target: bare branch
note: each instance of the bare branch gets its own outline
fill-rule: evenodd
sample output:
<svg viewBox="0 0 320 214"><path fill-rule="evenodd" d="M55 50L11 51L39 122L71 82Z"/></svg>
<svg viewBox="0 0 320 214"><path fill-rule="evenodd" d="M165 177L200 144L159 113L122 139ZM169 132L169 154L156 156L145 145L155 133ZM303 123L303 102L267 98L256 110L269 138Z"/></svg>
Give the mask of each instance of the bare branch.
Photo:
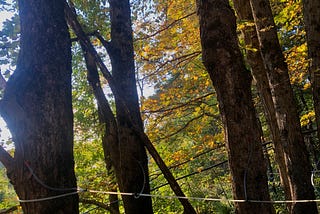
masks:
<svg viewBox="0 0 320 214"><path fill-rule="evenodd" d="M192 157L187 159L186 160L176 164L172 165L167 168L171 169L176 168L183 165L188 163L189 162L193 161L193 160L198 158L202 156L203 155L207 154L218 149L225 147L225 144L221 144L223 145L220 145L214 148L210 149L207 150ZM159 173L158 174L159 170L152 172L150 172L150 177L154 177L154 178L150 180L153 180L162 174L163 173Z"/></svg>
<svg viewBox="0 0 320 214"><path fill-rule="evenodd" d="M201 51L197 51L190 53L180 56L174 58L166 61L162 63L158 66L156 70L144 76L142 79L145 79L154 75L158 73L162 69L168 65L170 65L172 63L177 62L171 67L175 67L183 63L184 62L186 62L187 65L189 63L185 61L190 61L195 58L201 54ZM147 61L151 61L147 58L143 58L143 60ZM154 62L152 63L156 63L158 62ZM169 68L168 70L170 70Z"/></svg>
<svg viewBox="0 0 320 214"><path fill-rule="evenodd" d="M4 210L0 210L0 214L8 214L12 213L17 210L18 210L18 206L19 207L17 204L16 206L14 206L8 209Z"/></svg>
<svg viewBox="0 0 320 214"><path fill-rule="evenodd" d="M213 95L215 93L208 93L202 96L198 97L197 97L184 103L179 104L170 108L162 108L155 110L144 111L141 113L161 113L175 110L186 106L192 103L200 100L209 96Z"/></svg>
<svg viewBox="0 0 320 214"><path fill-rule="evenodd" d="M170 134L165 136L158 139L159 140L157 141L162 140L172 137L188 127L192 122L199 119L205 115L203 114L200 115L191 119L185 124L177 130L174 132Z"/></svg>
<svg viewBox="0 0 320 214"><path fill-rule="evenodd" d="M177 178L176 181L189 177L193 175L195 175L211 169L219 166L224 164L228 162L228 160L224 160L226 161L223 161L217 164L215 164L211 166L205 168L201 170L193 172L184 176ZM152 189L149 191L153 191L158 189L164 186L169 185L169 183L164 183L166 184L163 184Z"/></svg>
<svg viewBox="0 0 320 214"><path fill-rule="evenodd" d="M187 14L187 15L180 18L176 20L174 20L174 21L163 28L149 35L139 38L138 38L134 41L144 40L152 37L168 29L172 26L179 22L180 21L189 17L196 14L196 12L191 12L193 13Z"/></svg>
<svg viewBox="0 0 320 214"><path fill-rule="evenodd" d="M101 202L95 200L91 200L87 199L79 198L79 202L85 204L95 205L96 206L103 209L110 211L110 206Z"/></svg>

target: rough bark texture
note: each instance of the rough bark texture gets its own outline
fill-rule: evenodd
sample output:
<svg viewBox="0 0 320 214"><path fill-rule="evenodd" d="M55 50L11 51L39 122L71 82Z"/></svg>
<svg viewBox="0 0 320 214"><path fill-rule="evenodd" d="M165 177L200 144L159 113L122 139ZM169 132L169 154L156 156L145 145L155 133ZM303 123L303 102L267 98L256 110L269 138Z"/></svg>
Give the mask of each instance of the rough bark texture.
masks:
<svg viewBox="0 0 320 214"><path fill-rule="evenodd" d="M177 182L147 136L143 131L141 119L137 112L131 114L130 109L127 105L136 103L137 98L133 98L133 102L125 101L129 98L122 98L122 96L129 96L123 93L122 85L117 83L112 75L108 70L85 34L77 20L76 15L66 3L65 8L68 22L78 37L84 53L90 53L85 55L87 60L91 61L93 59L105 78L106 78L112 91L116 98L118 103L122 109L122 113L121 117L128 120L125 124L130 125L130 129L135 136L139 137L139 139L147 149L161 170L176 195L184 197L185 196ZM116 171L118 183L121 184L121 176L128 176L120 168L121 158L125 154L120 149L119 126L117 119L114 118L108 104L101 95L101 91L97 90L95 95L99 104L100 109L106 118L109 118L105 125L107 126L106 135L108 145L106 145L110 151L110 157L113 165ZM115 58L119 56L129 57L120 52L122 46L117 48L110 42L105 41L99 34L97 36L105 47L109 55L115 57L113 63L123 63L128 59L124 58L123 60ZM195 213L195 211L188 200L184 199L179 199L184 208L184 213ZM139 165L141 174L144 165L136 161ZM123 8L126 12L130 11L127 6ZM128 203L134 203L136 200L128 200ZM131 179L132 182L136 185L136 180ZM133 106L133 110L136 112L137 108ZM134 87L135 92L132 94L137 94L136 89ZM127 142L122 142L122 147ZM132 49L132 44L128 47ZM132 77L132 73L128 76ZM117 16L121 19L122 16ZM128 36L127 39L133 36ZM129 86L133 88L132 84ZM124 73L121 74L125 77Z"/></svg>
<svg viewBox="0 0 320 214"><path fill-rule="evenodd" d="M254 18L262 55L268 74L269 82L275 107L278 126L280 130L280 134L286 161L289 178L291 196L293 200L306 199L314 199L315 197L314 190L311 184L311 167L306 147L304 143L295 101L289 78L287 66L285 62L277 36L277 33L270 5L268 0L251 0L250 2ZM291 213L317 213L316 203L293 203L291 207Z"/></svg>
<svg viewBox="0 0 320 214"><path fill-rule="evenodd" d="M87 68L87 78L89 83L93 90L93 92L98 104L99 118L99 122L105 126L105 131L103 135L102 142L106 167L109 174L110 175L116 176L113 169L115 165L112 160L119 160L118 139L117 123L102 88L97 67L95 60L89 52L84 52L85 59ZM109 195L109 204L110 202L109 210L111 214L119 214L119 200L117 195ZM117 191L117 186L115 183L111 190L112 191Z"/></svg>
<svg viewBox="0 0 320 214"><path fill-rule="evenodd" d="M12 135L15 146L15 152L8 175L20 199L26 200L43 198L76 191L76 181L74 172L73 151L73 120L71 92L71 45L67 26L64 19L64 0L44 0L40 1L32 0L19 0L19 12L21 23L21 41L20 52L16 71L8 81L1 105L1 114L7 123ZM24 213L78 213L78 195L69 196L40 202L26 203L21 203ZM44 183L37 181L36 176Z"/></svg>
<svg viewBox="0 0 320 214"><path fill-rule="evenodd" d="M111 51L109 54L111 61L113 78L117 85L117 93L115 94L116 112L116 116L118 131L118 141L119 157L116 164L114 161L120 191L124 192L141 193L150 193L148 170L148 161L144 144L139 138L131 126L138 125L143 131L142 121L140 116L140 112L136 87L133 46L132 30L130 5L128 0L110 0L111 32ZM152 213L152 205L150 197L145 197L123 196L126 213ZM131 112L129 118L127 112Z"/></svg>
<svg viewBox="0 0 320 214"><path fill-rule="evenodd" d="M235 9L240 20L248 23L242 30L242 31L247 49L246 50L246 58L248 63L251 68L252 73L255 80L258 91L262 101L266 118L271 132L271 136L273 143L275 147L275 156L279 169L281 181L285 194L287 200L291 200L291 195L285 158L280 136L280 130L279 130L276 118L276 114L274 105L269 84L267 73L259 48L259 43L257 35L255 28L252 24L254 21L251 9L250 2L246 0L233 0Z"/></svg>
<svg viewBox="0 0 320 214"><path fill-rule="evenodd" d="M303 0L304 14L304 21L306 30L308 50L308 56L310 61L309 66L309 71L312 85L313 93L314 107L316 115L316 119L318 135L318 139L320 139L320 0Z"/></svg>
<svg viewBox="0 0 320 214"><path fill-rule="evenodd" d="M238 44L236 29L236 22L234 13L227 0L198 0L197 4L200 21L200 28L203 60L212 80L217 93L221 113L225 131L225 137L229 158L229 162L233 181L233 194L235 199L260 200L270 200L268 191L266 171L266 167L263 155L262 148L255 110L253 105L251 91L251 79L250 72L246 70ZM235 203L236 213L273 213L274 211L270 204L245 202L247 203Z"/></svg>

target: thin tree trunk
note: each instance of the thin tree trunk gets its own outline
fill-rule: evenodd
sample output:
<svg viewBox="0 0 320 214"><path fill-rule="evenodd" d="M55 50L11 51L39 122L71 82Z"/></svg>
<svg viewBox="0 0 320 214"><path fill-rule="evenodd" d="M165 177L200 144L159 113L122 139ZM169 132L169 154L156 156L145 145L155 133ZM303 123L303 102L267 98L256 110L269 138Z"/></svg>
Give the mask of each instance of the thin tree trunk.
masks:
<svg viewBox="0 0 320 214"><path fill-rule="evenodd" d="M291 194L288 177L289 177L286 166L286 162L280 136L280 131L278 127L276 116L275 108L273 102L266 69L259 49L259 43L257 35L255 28L252 24L254 21L251 9L250 2L246 0L233 0L236 11L239 19L248 23L244 23L245 27L242 31L244 36L245 44L247 48L246 52L247 54L247 61L251 68L252 74L256 81L256 85L262 101L266 118L271 132L271 136L273 143L275 147L275 156L279 169L281 181L285 193L285 197L287 200L291 200Z"/></svg>
<svg viewBox="0 0 320 214"><path fill-rule="evenodd" d="M117 124L115 118L101 86L98 70L94 59L90 53L84 52L85 59L87 68L87 78L89 83L93 90L93 92L98 104L99 119L100 123L104 125L105 129L102 139L102 143L104 154L106 168L110 176L116 177L114 170L114 167L118 165L111 160L118 160L119 158L118 153L119 155L118 145L119 147L118 137ZM120 214L119 205L119 200L117 195L109 195L110 209L110 214ZM117 191L116 184L113 185L111 191Z"/></svg>
<svg viewBox="0 0 320 214"><path fill-rule="evenodd" d="M73 150L73 120L71 90L71 44L67 25L64 19L64 0L53 1L49 0L38 1L32 0L18 0L21 26L21 46L16 70L7 83L3 98L1 102L0 111L10 130L15 144L15 153L8 166L8 176L13 185L18 196L22 200L28 200L35 199L35 202L22 202L21 205L24 213L44 213L78 213L78 199L74 169ZM39 199L60 195L70 193L71 195L49 200L37 201Z"/></svg>
<svg viewBox="0 0 320 214"><path fill-rule="evenodd" d="M227 0L198 0L197 4L200 23L200 32L204 65L206 66L212 80L218 96L219 105L225 132L225 137L228 153L233 185L233 191L234 199L253 200L270 200L268 191L265 160L263 156L262 147L259 130L257 128L257 120L252 100L251 87L251 77L250 72L245 69L244 62L238 44L236 29L236 19L234 13ZM244 202L246 203L235 203L236 213L274 213L272 204Z"/></svg>
<svg viewBox="0 0 320 214"><path fill-rule="evenodd" d="M304 16L304 20L306 31L308 50L309 66L309 70L311 81L313 93L314 107L316 116L316 120L318 136L318 140L320 140L320 0L303 0Z"/></svg>
<svg viewBox="0 0 320 214"><path fill-rule="evenodd" d="M146 151L143 143L132 128L135 124L143 131L142 121L140 115L140 111L136 86L134 60L134 56L130 5L128 0L109 0L110 7L111 29L111 43L110 41L111 50L109 54L111 61L113 78L117 85L117 93L115 94L116 116L118 128L119 146L119 161L116 168L120 179L118 178L120 190L124 192L141 193L150 193L148 169L148 161ZM145 197L123 196L126 213L152 213L151 197ZM129 118L127 112L131 112Z"/></svg>
<svg viewBox="0 0 320 214"><path fill-rule="evenodd" d="M269 0L250 0L251 6L259 41L261 53L268 73L269 82L274 102L277 120L286 161L289 178L291 196L293 200L297 200L301 199L306 200L315 198L314 190L311 184L311 167L308 154L301 131L300 123L294 98L293 91L291 87L287 66L281 49L277 35L276 27L274 22ZM317 208L315 203L293 203L291 207L291 213L317 213Z"/></svg>

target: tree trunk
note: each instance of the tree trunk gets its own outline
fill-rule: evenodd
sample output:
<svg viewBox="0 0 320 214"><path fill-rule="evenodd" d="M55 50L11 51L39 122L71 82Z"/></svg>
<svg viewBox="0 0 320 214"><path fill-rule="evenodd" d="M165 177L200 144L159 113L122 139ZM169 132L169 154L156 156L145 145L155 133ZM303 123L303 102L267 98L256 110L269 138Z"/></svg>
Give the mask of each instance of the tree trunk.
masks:
<svg viewBox="0 0 320 214"><path fill-rule="evenodd" d="M134 60L133 43L131 23L131 14L129 1L125 0L110 0L111 26L111 51L109 54L111 61L113 78L117 85L117 93L115 94L116 114L118 133L118 150L119 157L114 164L118 178L119 187L121 192L138 193L150 193L148 170L148 161L145 148L143 143L132 128L136 123L143 131L136 86ZM122 196L126 213L152 213L152 205L150 197ZM127 112L130 112L131 118L128 118Z"/></svg>
<svg viewBox="0 0 320 214"><path fill-rule="evenodd" d="M124 126L123 130L129 130L132 134L132 139L136 140L135 145L142 143L148 150L168 181L172 189L177 196L185 197L180 187L143 130L142 123L139 110L137 92L135 87L133 90L133 82L135 82L134 66L130 60L133 60L133 46L132 42L125 39L132 39L132 28L126 30L122 36L119 26L127 28L131 25L125 26L120 22L127 19L121 16L130 17L124 13L130 12L129 5L123 5L124 3L120 2L122 10L116 7L116 13L114 19L121 18L113 23L118 30L111 36L116 36L120 34L118 39L122 37L123 41L112 40L116 43L105 41L99 34L98 37L106 49L112 61L113 70L112 75L109 71L94 48L82 29L74 13L67 3L65 7L68 22L75 32L79 40L86 57L90 62L93 58L95 62L100 69L103 75L107 80L112 91L116 99L116 107L120 107L116 120L113 116L110 107L101 95L101 91L95 95L103 113L107 118L106 127L106 134L108 145L106 145L110 151L110 156L112 163L115 168L119 186L123 181L121 180L132 174L127 175L125 171L120 168L123 161L123 156L130 155L126 160L133 159L138 166L140 175L143 173L143 178L148 177L147 171L143 171L144 167L142 163L130 153L127 154L123 152L139 152L140 146L136 148L131 148L130 143L127 151L123 151L129 140L125 141L120 141L120 126ZM127 196L128 212L135 212L139 213L139 206L133 204L141 197L135 198ZM184 213L193 214L195 210L187 199L179 199L184 208ZM129 178L126 182L129 191L133 191L131 186L137 186L137 180ZM117 83L114 74L118 68L118 80L124 82ZM150 188L146 185L142 186L140 190L145 190L141 193L147 193L146 188ZM128 70L128 77L122 69L131 68L133 70ZM127 53L127 48L131 49L132 53ZM117 64L115 63L128 63L128 65ZM122 186L120 186L120 191L125 191ZM126 83L125 79L127 78L131 79ZM124 89L130 93L123 93ZM128 181L134 183L129 186ZM141 210L149 208L145 208L140 206ZM115 3L110 1L110 5ZM138 197L140 192L136 192ZM99 87L99 84L93 84ZM127 23L131 23L130 19ZM141 156L145 156L145 152ZM149 203L148 199L145 203ZM133 91L130 92L130 87ZM133 207L132 211L130 206ZM116 45L120 45L118 48ZM120 57L124 57L122 60ZM130 164L135 164L131 162Z"/></svg>
<svg viewBox="0 0 320 214"><path fill-rule="evenodd" d="M314 108L316 116L316 122L317 126L318 138L320 141L320 35L320 0L303 0L304 16L304 20L306 31L308 50L309 66L309 70L313 92Z"/></svg>
<svg viewBox="0 0 320 214"><path fill-rule="evenodd" d="M88 52L84 52L85 59L87 68L87 79L89 83L93 90L94 95L97 101L98 106L99 118L99 122L105 127L105 131L102 138L102 144L103 148L106 167L108 173L116 178L114 170L115 163L111 160L119 160L118 140L118 136L117 125L115 118L108 102L102 88L96 63L92 55ZM119 214L119 202L118 195L109 195L110 210L110 214ZM112 187L111 191L117 191L117 186L115 180Z"/></svg>
<svg viewBox="0 0 320 214"><path fill-rule="evenodd" d="M250 24L254 22L251 9L250 2L246 0L233 0L235 9L240 20L248 22L248 23L242 31L244 36L245 44L247 48L246 50L247 56L247 61L251 68L252 74L256 81L256 85L262 101L266 118L271 132L271 136L273 143L275 147L275 156L279 169L281 181L285 193L285 197L287 200L291 200L291 194L288 177L289 177L286 166L286 162L280 136L280 131L277 124L275 108L273 102L266 69L259 49L259 43L255 27Z"/></svg>
<svg viewBox="0 0 320 214"><path fill-rule="evenodd" d="M38 1L32 0L19 0L19 12L21 23L21 42L20 51L16 72L9 78L0 108L2 115L10 129L15 146L15 152L8 169L8 176L21 200L39 199L69 193L70 195L54 199L34 202L21 202L24 213L78 213L78 198L74 171L73 148L73 120L71 90L71 44L67 26L64 19L64 1L60 0L53 1L49 0Z"/></svg>
<svg viewBox="0 0 320 214"><path fill-rule="evenodd" d="M250 0L251 6L259 41L261 53L268 73L269 82L272 94L276 112L277 122L279 129L287 166L292 200L297 200L301 199L306 200L315 198L314 190L311 184L311 167L306 147L304 143L295 101L289 78L288 69L278 40L277 33L269 1L265 0ZM317 213L316 203L293 203L291 207L291 213Z"/></svg>
<svg viewBox="0 0 320 214"><path fill-rule="evenodd" d="M235 16L227 0L198 0L197 4L200 23L200 32L204 65L207 69L212 80L218 96L219 106L225 131L225 138L229 157L229 161L232 177L234 199L253 200L270 200L267 183L266 167L263 155L259 131L256 127L258 126L255 111L252 100L251 87L251 79L250 72L246 70L238 44L236 29L236 23ZM274 213L273 207L270 204L262 203L235 203L236 213Z"/></svg>

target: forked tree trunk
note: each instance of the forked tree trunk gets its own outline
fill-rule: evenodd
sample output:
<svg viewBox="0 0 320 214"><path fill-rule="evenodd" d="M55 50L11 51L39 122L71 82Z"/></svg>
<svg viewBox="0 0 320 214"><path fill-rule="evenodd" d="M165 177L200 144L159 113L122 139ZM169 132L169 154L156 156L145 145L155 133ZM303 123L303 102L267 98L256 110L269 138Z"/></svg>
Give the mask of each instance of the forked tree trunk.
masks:
<svg viewBox="0 0 320 214"><path fill-rule="evenodd" d="M78 196L76 192L76 181L74 171L73 148L73 120L71 92L71 44L67 25L64 19L64 0L44 0L40 1L32 0L18 0L21 26L21 47L16 70L9 80L0 106L1 114L7 123L12 135L15 146L15 152L10 164L6 163L9 177L19 198L23 200L39 199L69 193L75 194L49 200L21 203L23 212L31 214L37 213L41 214L52 213L78 213Z"/></svg>
<svg viewBox="0 0 320 214"><path fill-rule="evenodd" d="M310 74L312 87L314 104L314 108L316 116L316 120L318 136L318 140L320 140L320 0L303 0L304 16L304 20L306 31L308 49L309 67L309 72Z"/></svg>
<svg viewBox="0 0 320 214"><path fill-rule="evenodd" d="M253 200L270 200L268 191L265 161L263 155L262 148L255 110L253 104L251 90L251 76L249 71L245 68L243 59L238 44L236 29L236 19L233 11L229 5L228 0L198 0L197 4L200 23L200 32L204 65L208 71L212 80L217 93L221 115L224 126L226 143L227 147L232 178L233 191L234 199ZM275 212L271 204L246 202L244 203L235 203L236 213L263 213L267 214Z"/></svg>
<svg viewBox="0 0 320 214"><path fill-rule="evenodd" d="M122 192L137 193L136 197L132 196L123 196L126 213L152 213L151 198L139 197L139 193L149 194L149 184L148 177L147 160L145 148L147 148L177 196L185 197L180 187L143 130L138 103L137 90L135 84L132 32L131 25L129 0L113 1L110 0L111 18L112 26L111 36L112 42L105 41L99 34L98 37L108 52L111 59L112 69L112 75L104 64L82 29L77 19L75 14L66 3L65 8L68 22L75 32L79 39L80 43L88 61L94 60L96 64L100 69L104 77L106 78L115 97L117 112L116 118L113 117L110 107L104 98L100 96L103 92L95 93L99 106L106 120L106 136L108 144L107 146L110 151L110 157L116 172L117 177L117 181ZM187 199L179 199L184 208L184 213L193 214L195 210ZM94 83L95 86L100 86Z"/></svg>
<svg viewBox="0 0 320 214"><path fill-rule="evenodd" d="M115 94L116 113L116 117L118 128L118 136L119 162L115 163L118 176L118 184L122 192L143 193L150 193L148 170L148 161L144 144L136 133L132 126L138 126L143 132L143 127L140 112L136 85L134 61L134 56L130 5L128 0L109 0L110 6L111 28L111 43L110 41L111 50L109 54L111 61L113 78L117 85L117 93ZM152 206L150 197L123 196L126 213L152 213ZM128 112L130 112L130 116L128 119Z"/></svg>
<svg viewBox="0 0 320 214"><path fill-rule="evenodd" d="M290 82L287 65L282 52L277 35L276 27L274 22L269 0L250 0L251 6L259 41L261 53L268 73L269 82L273 97L276 112L277 122L279 129L289 177L289 181L292 200L306 200L315 198L314 190L311 181L311 167L307 150L302 136L299 118L292 88ZM317 208L315 203L293 203L291 207L291 213L317 213Z"/></svg>
<svg viewBox="0 0 320 214"><path fill-rule="evenodd" d="M291 194L289 182L288 178L289 176L287 171L285 158L280 136L280 130L279 130L276 118L276 114L274 105L269 84L267 73L259 48L259 43L256 30L254 25L252 25L254 22L251 9L250 2L246 0L233 0L235 9L237 13L239 19L244 22L245 27L242 30L244 37L246 49L246 57L247 61L251 68L252 74L256 81L256 85L263 104L265 114L271 133L271 138L275 147L275 158L279 167L280 176L282 185L284 189L286 199L291 201Z"/></svg>

